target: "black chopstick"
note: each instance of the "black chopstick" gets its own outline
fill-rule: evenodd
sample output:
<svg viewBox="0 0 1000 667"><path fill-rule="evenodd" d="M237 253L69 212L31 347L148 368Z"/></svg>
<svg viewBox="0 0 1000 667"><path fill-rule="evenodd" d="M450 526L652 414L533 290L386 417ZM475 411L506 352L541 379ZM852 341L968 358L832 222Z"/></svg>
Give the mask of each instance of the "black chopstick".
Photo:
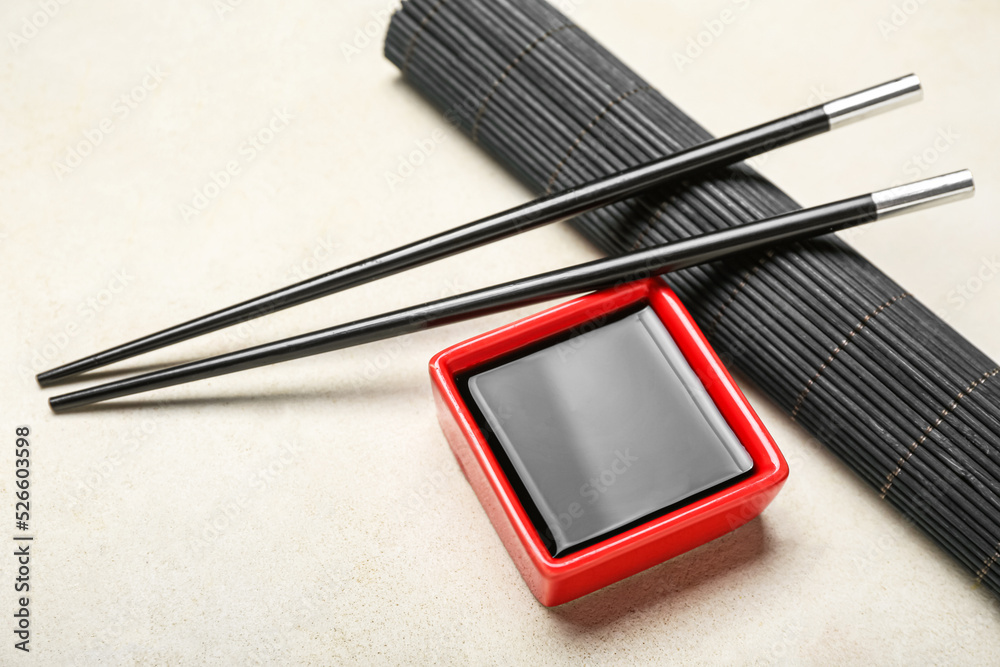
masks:
<svg viewBox="0 0 1000 667"><path fill-rule="evenodd" d="M353 287L622 200L650 187L709 169L731 164L823 132L846 122L918 97L921 90L917 76L909 75L725 137L707 142L671 155L508 210L398 248L143 337L39 374L36 379L41 386L51 385L69 377Z"/></svg>
<svg viewBox="0 0 1000 667"><path fill-rule="evenodd" d="M767 219L661 246L595 261L411 307L314 332L53 397L49 402L56 413L106 400L318 354L414 332L494 312L595 290L607 289L626 282L682 269L773 244L799 240L858 225L921 206L973 192L972 176L968 171L960 171Z"/></svg>

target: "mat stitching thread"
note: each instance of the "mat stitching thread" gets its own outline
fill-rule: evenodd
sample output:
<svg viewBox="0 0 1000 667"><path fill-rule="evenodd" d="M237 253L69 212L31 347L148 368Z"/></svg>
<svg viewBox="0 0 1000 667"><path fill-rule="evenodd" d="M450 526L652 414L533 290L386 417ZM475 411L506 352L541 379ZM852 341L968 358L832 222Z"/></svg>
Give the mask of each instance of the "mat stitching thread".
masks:
<svg viewBox="0 0 1000 667"><path fill-rule="evenodd" d="M611 111L613 107L631 96L640 92L651 90L652 87L647 85L635 88L624 93L614 100L608 103L604 109L590 121L590 122L579 134L564 156L557 165L549 179L546 189L546 194L551 193L552 188L565 165L572 154L580 144L588 133Z"/></svg>
<svg viewBox="0 0 1000 667"><path fill-rule="evenodd" d="M1000 366L984 373L969 384L964 390L960 392L950 404L941 410L939 417L925 428L921 436L910 445L906 454L900 458L895 469L886 476L886 482L880 490L880 498L884 499L889 489L917 448L924 443L931 432L941 424L946 416L956 409L962 399L988 380L1000 373Z"/></svg>
<svg viewBox="0 0 1000 667"><path fill-rule="evenodd" d="M815 383L830 365L834 359L872 319L897 302L911 296L908 292L893 297L868 314L854 327L821 365L812 378L808 381L798 397L790 415L792 420L794 421L806 397L810 392Z"/></svg>
<svg viewBox="0 0 1000 667"><path fill-rule="evenodd" d="M650 230L654 222L660 214L666 207L669 203L669 200L665 200L655 207L651 214L643 226L637 239L634 245L630 248L629 253L639 249L646 235Z"/></svg>
<svg viewBox="0 0 1000 667"><path fill-rule="evenodd" d="M421 21L417 29L412 36L406 50L402 70L403 74L407 75L412 54L418 38L429 21L438 11L446 0L439 0Z"/></svg>
<svg viewBox="0 0 1000 667"><path fill-rule="evenodd" d="M494 82L489 92L480 104L473 125L471 133L473 141L478 143L478 133L481 119L486 110L487 105L491 101L499 87L521 60L542 42L553 35L567 28L577 28L573 23L562 25L547 31L533 41L523 49L515 57L504 69L500 76Z"/></svg>
<svg viewBox="0 0 1000 667"><path fill-rule="evenodd" d="M752 269L745 271L740 282L731 292L726 301L719 309L714 316L706 332L706 337L710 339L713 338L719 323L723 315L752 277L756 275L759 271L774 255L775 251L772 249L759 259Z"/></svg>
<svg viewBox="0 0 1000 667"><path fill-rule="evenodd" d="M997 544L997 549L992 556L984 560L984 565L977 573L975 581L977 585L981 583L993 565L1000 557L1000 543Z"/></svg>

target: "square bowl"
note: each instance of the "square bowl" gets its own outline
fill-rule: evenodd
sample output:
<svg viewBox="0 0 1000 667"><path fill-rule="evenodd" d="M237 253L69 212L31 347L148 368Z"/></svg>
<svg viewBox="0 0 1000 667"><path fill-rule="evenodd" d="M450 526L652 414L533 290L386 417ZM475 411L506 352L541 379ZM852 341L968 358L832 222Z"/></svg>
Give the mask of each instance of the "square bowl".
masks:
<svg viewBox="0 0 1000 667"><path fill-rule="evenodd" d="M775 496L788 476L787 463L761 422L676 295L658 279L648 279L575 299L450 347L436 355L429 363L439 422L453 452L504 545L532 593L545 607L562 604L625 578L725 534L757 516ZM470 378L483 377L508 359L523 360L535 352L590 333L637 309L654 314L692 373L685 371L711 404L752 464L746 472L660 508L632 522L622 521L613 530L565 550L553 544L553 534L562 532L556 522L539 511L545 504L524 466L511 466L511 448L497 421L485 418L481 395L474 399L470 392ZM628 412L628 404L614 409ZM620 463L622 442L616 450Z"/></svg>

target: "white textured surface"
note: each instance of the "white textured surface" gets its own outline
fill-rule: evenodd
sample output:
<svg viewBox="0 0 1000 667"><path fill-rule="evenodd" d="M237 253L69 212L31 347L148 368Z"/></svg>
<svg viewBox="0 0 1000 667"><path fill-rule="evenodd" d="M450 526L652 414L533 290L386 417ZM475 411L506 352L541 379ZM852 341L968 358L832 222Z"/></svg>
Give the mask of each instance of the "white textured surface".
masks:
<svg viewBox="0 0 1000 667"><path fill-rule="evenodd" d="M788 485L762 518L710 545L565 607L546 611L529 594L457 467L437 426L424 364L435 351L515 317L500 315L399 340L181 387L94 411L51 416L31 373L281 285L300 272L324 270L526 200L527 192L411 92L381 55L382 27L349 58L344 52L387 1L285 2L198 0L123 3L70 0L31 38L11 41L45 2L9 0L0 9L0 126L0 243L3 455L0 460L0 510L11 517L14 425L28 423L34 430L32 654L15 655L9 630L0 646L2 664L213 664L373 662L586 663L995 664L1000 656L1000 613L994 599L756 392L748 393L792 465ZM1000 358L997 207L1000 188L996 28L1000 12L995 2L875 2L584 0L569 3L578 22L716 134L720 135L914 70L926 84L924 102L769 155L757 166L807 205L957 168L971 167L980 187L975 200L896 219L851 235L859 249L995 358ZM194 358L594 257L594 251L564 226L557 226L121 365L128 369ZM187 221L179 208L231 161L240 171L205 210ZM420 139L441 139L422 165L392 190L384 177ZM106 118L112 130L76 168L58 178L53 166ZM673 57L726 9L733 18L693 62L679 69ZM240 145L271 122L277 109L293 117L254 155ZM0 610L11 626L13 557L0 556ZM133 110L115 101L143 82L148 67L164 73Z"/></svg>

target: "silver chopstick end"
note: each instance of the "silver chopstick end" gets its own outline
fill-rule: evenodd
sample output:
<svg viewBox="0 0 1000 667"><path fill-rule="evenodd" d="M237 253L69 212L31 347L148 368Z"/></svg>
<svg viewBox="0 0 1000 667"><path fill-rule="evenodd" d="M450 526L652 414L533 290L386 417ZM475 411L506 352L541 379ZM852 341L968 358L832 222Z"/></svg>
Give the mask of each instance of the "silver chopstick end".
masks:
<svg viewBox="0 0 1000 667"><path fill-rule="evenodd" d="M902 105L922 99L922 89L918 76L911 74L895 80L887 82L859 92L836 99L824 104L822 108L828 117L831 129Z"/></svg>
<svg viewBox="0 0 1000 667"><path fill-rule="evenodd" d="M878 219L882 219L890 215L919 208L925 208L949 201L968 198L974 194L975 187L972 174L968 169L954 172L871 193L875 204Z"/></svg>

